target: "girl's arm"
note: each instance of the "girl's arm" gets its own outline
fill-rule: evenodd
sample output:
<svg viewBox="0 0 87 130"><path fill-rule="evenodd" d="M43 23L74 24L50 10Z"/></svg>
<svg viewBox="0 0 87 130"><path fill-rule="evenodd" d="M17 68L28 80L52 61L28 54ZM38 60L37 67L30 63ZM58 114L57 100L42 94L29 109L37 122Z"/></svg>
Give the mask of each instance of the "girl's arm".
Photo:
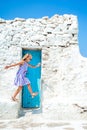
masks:
<svg viewBox="0 0 87 130"><path fill-rule="evenodd" d="M32 68L36 68L40 66L42 64L40 63L39 63L35 66L34 66L30 64L27 65Z"/></svg>
<svg viewBox="0 0 87 130"><path fill-rule="evenodd" d="M5 66L5 69L9 69L8 68L16 66L21 65L25 62L23 61L21 61L17 63L11 65Z"/></svg>

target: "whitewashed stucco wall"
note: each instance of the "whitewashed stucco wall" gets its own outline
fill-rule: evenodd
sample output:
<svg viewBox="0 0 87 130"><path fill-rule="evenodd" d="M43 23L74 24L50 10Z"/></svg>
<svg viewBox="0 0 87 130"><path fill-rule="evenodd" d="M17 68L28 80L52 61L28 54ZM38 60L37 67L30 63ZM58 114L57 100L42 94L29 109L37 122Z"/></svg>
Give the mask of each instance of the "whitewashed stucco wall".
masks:
<svg viewBox="0 0 87 130"><path fill-rule="evenodd" d="M18 67L12 68L8 70L3 69L5 65L14 63L19 62L22 56L22 48L33 49L42 49L42 113L39 114L38 119L38 120L42 118L45 119L59 120L64 119L62 120L75 119L87 119L87 115L86 112L81 114L81 108L78 107L73 104L77 104L81 106L86 106L87 94L87 72L86 74L87 67L86 58L84 58L80 55L78 43L78 24L77 17L73 15L54 15L52 18L44 17L40 19L26 19L16 18L13 20L6 20L0 19L0 74L0 118L3 119L13 118L17 118L19 109L20 109L20 105L21 101L18 103L12 102L10 98L12 94L16 88L13 84L14 78ZM36 118L34 117L36 116L31 114L31 119Z"/></svg>

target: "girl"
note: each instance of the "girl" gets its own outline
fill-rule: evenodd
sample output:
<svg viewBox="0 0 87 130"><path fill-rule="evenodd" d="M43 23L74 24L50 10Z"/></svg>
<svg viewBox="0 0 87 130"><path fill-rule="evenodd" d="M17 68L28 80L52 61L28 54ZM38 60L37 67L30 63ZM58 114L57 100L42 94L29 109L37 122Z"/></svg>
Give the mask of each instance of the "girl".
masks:
<svg viewBox="0 0 87 130"><path fill-rule="evenodd" d="M19 69L16 75L14 82L15 85L18 86L18 87L13 96L12 95L12 100L15 101L17 101L16 97L18 93L22 90L22 86L27 85L28 86L28 90L29 90L32 97L32 98L38 94L37 92L33 93L35 92L32 92L32 88L31 88L29 79L26 77L26 74L28 67L35 68L40 66L40 63L39 63L35 66L30 65L28 62L32 59L32 55L28 54L26 54L19 63L18 63L11 65L5 67L5 69L7 69L11 67L18 66L19 64Z"/></svg>

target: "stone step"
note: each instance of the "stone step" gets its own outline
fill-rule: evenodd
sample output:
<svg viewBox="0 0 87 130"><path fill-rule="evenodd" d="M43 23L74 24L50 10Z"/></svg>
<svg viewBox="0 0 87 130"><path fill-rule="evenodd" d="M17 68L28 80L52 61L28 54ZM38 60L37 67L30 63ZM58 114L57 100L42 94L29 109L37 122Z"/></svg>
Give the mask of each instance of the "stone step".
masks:
<svg viewBox="0 0 87 130"><path fill-rule="evenodd" d="M0 120L5 119L14 119L18 118L18 114L19 106L18 102L14 102L10 99L0 99Z"/></svg>

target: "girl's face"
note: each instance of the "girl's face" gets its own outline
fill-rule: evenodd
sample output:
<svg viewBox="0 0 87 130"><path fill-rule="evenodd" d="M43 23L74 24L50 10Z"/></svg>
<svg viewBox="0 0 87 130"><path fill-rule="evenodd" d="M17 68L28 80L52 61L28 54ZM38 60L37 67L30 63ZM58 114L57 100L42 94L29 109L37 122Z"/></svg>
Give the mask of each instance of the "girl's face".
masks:
<svg viewBox="0 0 87 130"><path fill-rule="evenodd" d="M29 62L32 58L32 56L30 55L26 58L26 62Z"/></svg>

